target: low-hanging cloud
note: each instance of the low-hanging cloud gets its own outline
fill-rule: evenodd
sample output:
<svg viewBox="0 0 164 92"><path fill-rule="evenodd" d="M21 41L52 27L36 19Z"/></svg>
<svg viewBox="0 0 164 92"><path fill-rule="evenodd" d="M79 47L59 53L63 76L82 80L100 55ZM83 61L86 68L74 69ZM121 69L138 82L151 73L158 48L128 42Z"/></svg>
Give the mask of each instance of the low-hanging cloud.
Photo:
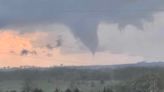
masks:
<svg viewBox="0 0 164 92"><path fill-rule="evenodd" d="M97 28L100 22L104 21L105 22L113 24L118 24L119 29L122 29L128 25L132 25L138 27L136 28L143 29L143 24L142 26L143 21L152 21L153 19L153 15L158 12L163 11L164 5L164 0L0 0L0 26L1 28L6 27L15 27L35 25L42 24L57 23L61 23L71 28L72 33L77 37L89 48L94 54L96 50L99 42L98 39L97 32Z"/></svg>

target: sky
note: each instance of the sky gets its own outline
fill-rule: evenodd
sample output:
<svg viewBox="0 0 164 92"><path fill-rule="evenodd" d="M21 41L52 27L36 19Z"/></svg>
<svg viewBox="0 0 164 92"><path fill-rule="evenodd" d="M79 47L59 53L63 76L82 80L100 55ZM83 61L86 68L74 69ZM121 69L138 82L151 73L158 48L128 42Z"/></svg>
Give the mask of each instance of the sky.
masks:
<svg viewBox="0 0 164 92"><path fill-rule="evenodd" d="M9 66L13 67L26 66L33 66L46 67L60 65L104 65L120 64L135 63L142 61L147 61L151 62L156 61L164 61L164 35L163 37L164 31L164 0L88 0L29 0L0 0L0 67Z"/></svg>

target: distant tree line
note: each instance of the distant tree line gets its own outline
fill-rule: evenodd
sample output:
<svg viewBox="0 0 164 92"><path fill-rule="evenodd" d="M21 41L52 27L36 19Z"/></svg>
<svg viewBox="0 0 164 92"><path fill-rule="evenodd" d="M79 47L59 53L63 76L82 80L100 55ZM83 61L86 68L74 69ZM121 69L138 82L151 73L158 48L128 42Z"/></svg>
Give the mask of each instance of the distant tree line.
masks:
<svg viewBox="0 0 164 92"><path fill-rule="evenodd" d="M27 76L27 78L31 77L34 80L46 80L50 79L57 80L87 80L85 81L90 80L124 80L133 79L143 75L148 72L155 73L159 73L160 75L160 76L164 77L164 67L133 67L119 68L113 69L109 68L95 69L88 69L69 67L61 67L59 68L38 69L33 68L25 69L20 69L5 71L1 71L0 69L0 80L24 80ZM75 76L72 76L73 75Z"/></svg>

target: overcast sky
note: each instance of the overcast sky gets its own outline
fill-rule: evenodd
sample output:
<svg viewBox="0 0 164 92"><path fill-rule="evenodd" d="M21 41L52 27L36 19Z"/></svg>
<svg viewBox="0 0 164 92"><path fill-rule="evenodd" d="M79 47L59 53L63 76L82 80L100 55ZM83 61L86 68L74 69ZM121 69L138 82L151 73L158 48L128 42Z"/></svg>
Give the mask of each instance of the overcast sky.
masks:
<svg viewBox="0 0 164 92"><path fill-rule="evenodd" d="M68 65L100 65L113 64L134 63L139 62L144 60L151 61L164 61L164 35L163 37L164 31L164 0L0 0L0 46L0 66L18 66L23 65L46 66L50 66L63 64Z"/></svg>

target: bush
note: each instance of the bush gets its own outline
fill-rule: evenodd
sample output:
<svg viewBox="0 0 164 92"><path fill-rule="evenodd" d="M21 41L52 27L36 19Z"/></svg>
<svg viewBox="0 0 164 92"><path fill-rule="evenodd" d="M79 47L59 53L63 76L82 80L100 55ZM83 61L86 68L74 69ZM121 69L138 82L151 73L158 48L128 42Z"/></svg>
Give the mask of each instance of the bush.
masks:
<svg viewBox="0 0 164 92"><path fill-rule="evenodd" d="M59 89L56 88L54 92L59 92Z"/></svg>
<svg viewBox="0 0 164 92"><path fill-rule="evenodd" d="M66 92L70 92L72 91L68 88L64 91Z"/></svg>
<svg viewBox="0 0 164 92"><path fill-rule="evenodd" d="M43 92L43 90L41 89L36 88L32 91L35 92Z"/></svg>
<svg viewBox="0 0 164 92"><path fill-rule="evenodd" d="M18 92L16 90L12 90L9 92Z"/></svg>
<svg viewBox="0 0 164 92"><path fill-rule="evenodd" d="M77 88L73 91L76 92L80 92L78 88Z"/></svg>
<svg viewBox="0 0 164 92"><path fill-rule="evenodd" d="M104 86L103 92L112 92L114 91L110 88L105 88Z"/></svg>

